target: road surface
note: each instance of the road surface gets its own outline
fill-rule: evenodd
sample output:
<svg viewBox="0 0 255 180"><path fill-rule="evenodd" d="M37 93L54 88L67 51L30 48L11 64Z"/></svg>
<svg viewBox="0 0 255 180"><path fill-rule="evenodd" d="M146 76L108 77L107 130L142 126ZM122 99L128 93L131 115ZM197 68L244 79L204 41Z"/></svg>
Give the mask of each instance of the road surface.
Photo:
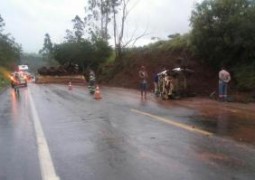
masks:
<svg viewBox="0 0 255 180"><path fill-rule="evenodd" d="M192 180L254 180L255 174L255 123L253 105L247 105L227 104L201 99L197 101L189 99L174 101L162 101L150 94L146 100L142 100L137 91L125 89L104 87L100 89L102 99L96 100L88 93L88 89L84 86L73 86L73 90L68 90L68 86L60 85L44 85L31 84L26 88L20 88L20 96L16 95L11 88L0 94L1 101L0 108L0 180L49 180L53 179L70 180Z"/></svg>

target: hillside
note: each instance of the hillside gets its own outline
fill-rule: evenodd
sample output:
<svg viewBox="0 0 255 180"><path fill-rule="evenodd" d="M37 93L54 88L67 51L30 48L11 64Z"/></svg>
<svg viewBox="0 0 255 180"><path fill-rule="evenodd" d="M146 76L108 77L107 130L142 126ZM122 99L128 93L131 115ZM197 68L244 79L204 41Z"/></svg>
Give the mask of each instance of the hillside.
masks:
<svg viewBox="0 0 255 180"><path fill-rule="evenodd" d="M182 65L186 65L189 69L193 70L193 74L189 75L187 80L188 86L187 90L191 93L201 97L216 98L218 91L218 70L214 69L207 64L202 62L198 57L192 55L189 51L184 49L180 50L173 50L173 48L169 47L167 43L163 43L159 47L157 43L155 47L146 47L133 49L125 53L122 59L116 62L103 66L98 74L102 74L99 78L99 83L106 84L112 86L130 88L135 89L139 89L139 81L138 72L141 66L142 65L146 66L148 73L150 77L149 86L149 91L153 92L153 77L155 73L161 72L163 68L172 69L176 67L180 67ZM236 102L242 102L246 103L251 102L255 102L255 91L240 91L237 85L237 81L235 78L235 72L230 71L232 79L228 87L229 100ZM215 92L214 96L209 96L214 92Z"/></svg>
<svg viewBox="0 0 255 180"><path fill-rule="evenodd" d="M141 50L124 57L121 61L116 63L111 66L106 66L104 72L106 72L103 77L100 78L102 82L107 82L108 85L125 87L137 89L139 85L138 71L141 65L145 65L150 76L149 89L151 92L153 89L153 78L154 74L160 72L164 68L168 69L172 69L181 65L184 58L189 69L191 69L195 72L188 76L188 90L200 96L209 96L213 91L217 90L218 80L217 78L218 74L206 65L199 62L198 59L185 52L179 51L155 51Z"/></svg>

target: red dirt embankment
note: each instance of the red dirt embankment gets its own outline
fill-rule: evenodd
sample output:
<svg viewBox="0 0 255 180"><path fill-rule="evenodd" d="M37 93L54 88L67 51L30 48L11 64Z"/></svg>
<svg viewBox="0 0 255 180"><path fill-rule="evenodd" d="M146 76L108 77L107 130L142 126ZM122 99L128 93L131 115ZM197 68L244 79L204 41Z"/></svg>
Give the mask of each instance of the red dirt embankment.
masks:
<svg viewBox="0 0 255 180"><path fill-rule="evenodd" d="M183 53L183 51L158 51L142 50L133 54L129 55L122 60L113 64L113 65L106 68L106 71L112 72L112 78L105 79L102 76L102 81L99 82L112 86L121 87L136 89L140 88L139 87L139 79L138 72L142 64L145 66L148 72L149 76L149 90L153 92L153 78L156 73L161 72L163 68L169 69L170 70L174 68L179 67L183 64L183 59L185 59L185 65L194 72L187 77L188 86L187 90L193 94L196 94L196 96L209 97L215 91L215 97L217 96L218 88L218 70L214 69L205 63L201 63L201 62L198 58L188 54L187 52ZM254 102L254 93L249 92L247 93L241 92L237 90L234 81L234 76L232 73L232 80L229 84L228 93L230 96L231 101L240 102Z"/></svg>
<svg viewBox="0 0 255 180"><path fill-rule="evenodd" d="M180 52L175 52L167 51L165 52L141 52L123 60L121 64L115 64L112 68L116 69L113 78L106 84L114 86L132 88L137 89L139 86L139 81L138 72L141 66L142 65L146 66L149 76L149 89L153 91L153 77L156 73L161 72L163 68L170 69L168 70L181 66L180 58L184 58ZM188 68L193 70L195 72L188 76L188 89L193 92L200 96L209 96L213 91L217 90L218 82L218 73L216 72L210 67L197 61L195 58L190 56L191 57L185 57L187 61Z"/></svg>

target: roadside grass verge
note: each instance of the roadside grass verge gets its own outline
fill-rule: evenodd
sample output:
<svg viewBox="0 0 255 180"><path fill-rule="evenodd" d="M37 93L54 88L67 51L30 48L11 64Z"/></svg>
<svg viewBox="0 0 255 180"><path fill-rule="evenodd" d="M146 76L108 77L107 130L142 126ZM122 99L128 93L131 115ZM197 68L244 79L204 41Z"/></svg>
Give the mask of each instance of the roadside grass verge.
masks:
<svg viewBox="0 0 255 180"><path fill-rule="evenodd" d="M0 67L0 92L6 87L9 85L10 81L9 80L9 76L10 72L4 68L2 67Z"/></svg>

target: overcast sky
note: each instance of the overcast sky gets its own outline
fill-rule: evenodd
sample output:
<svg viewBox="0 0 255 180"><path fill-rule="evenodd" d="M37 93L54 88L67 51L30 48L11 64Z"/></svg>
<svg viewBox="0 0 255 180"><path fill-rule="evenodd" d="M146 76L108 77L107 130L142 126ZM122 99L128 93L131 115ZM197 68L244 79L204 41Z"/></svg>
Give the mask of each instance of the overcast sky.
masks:
<svg viewBox="0 0 255 180"><path fill-rule="evenodd" d="M63 41L66 29L72 29L72 25L71 20L77 15L84 19L85 14L84 10L87 0L1 0L0 7L0 13L5 22L5 33L10 33L15 39L17 43L21 44L25 52L33 52L37 53L43 46L43 42L45 33L49 33L53 43L59 43ZM137 42L139 46L151 42L151 37L158 37L165 40L169 34L180 33L182 34L190 31L189 20L190 16L196 2L201 2L201 0L131 0L132 4L136 4L128 16L127 28L128 27L126 32L128 36L132 35L135 31L137 36L146 31L147 36Z"/></svg>

